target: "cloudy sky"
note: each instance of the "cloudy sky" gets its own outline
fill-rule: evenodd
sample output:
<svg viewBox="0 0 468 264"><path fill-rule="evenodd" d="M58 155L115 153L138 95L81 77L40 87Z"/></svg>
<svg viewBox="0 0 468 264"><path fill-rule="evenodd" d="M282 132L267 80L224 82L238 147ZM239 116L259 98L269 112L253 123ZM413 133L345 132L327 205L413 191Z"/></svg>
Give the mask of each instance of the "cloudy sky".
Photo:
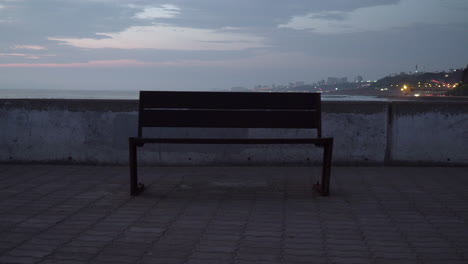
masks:
<svg viewBox="0 0 468 264"><path fill-rule="evenodd" d="M468 62L468 0L255 0L152 0L0 0L0 89L54 89L139 90L145 89L174 90L224 89L236 86L252 87L257 84L285 84L291 81L313 82L332 76L353 78L358 74L371 81L392 73L414 71L415 65L419 65L419 70L433 71L464 67Z"/></svg>

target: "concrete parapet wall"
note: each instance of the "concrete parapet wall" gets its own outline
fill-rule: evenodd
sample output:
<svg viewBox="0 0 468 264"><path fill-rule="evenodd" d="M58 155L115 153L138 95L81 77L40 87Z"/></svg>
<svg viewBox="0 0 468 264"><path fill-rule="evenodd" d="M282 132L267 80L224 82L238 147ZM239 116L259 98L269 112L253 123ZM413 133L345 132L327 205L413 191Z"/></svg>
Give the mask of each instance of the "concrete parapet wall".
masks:
<svg viewBox="0 0 468 264"><path fill-rule="evenodd" d="M412 163L419 162L447 164L468 164L468 103L438 103L434 102L428 103L394 102L391 109L392 113L391 118L391 142L389 143L390 153L390 160L394 162Z"/></svg>
<svg viewBox="0 0 468 264"><path fill-rule="evenodd" d="M324 136L333 136L335 140L333 157L335 164L387 164L427 164L468 165L468 103L462 101L448 102L350 102L324 101L323 106L323 122ZM128 157L128 136L136 136L137 122L137 100L47 100L5 99L0 101L0 162L69 162L99 164L126 164ZM297 164L320 163L322 150L313 146L243 145L148 145L139 149L139 161L148 164L179 165L272 164ZM303 137L312 132L306 130L260 129L187 129L165 128L145 130L144 134L153 136L232 137Z"/></svg>

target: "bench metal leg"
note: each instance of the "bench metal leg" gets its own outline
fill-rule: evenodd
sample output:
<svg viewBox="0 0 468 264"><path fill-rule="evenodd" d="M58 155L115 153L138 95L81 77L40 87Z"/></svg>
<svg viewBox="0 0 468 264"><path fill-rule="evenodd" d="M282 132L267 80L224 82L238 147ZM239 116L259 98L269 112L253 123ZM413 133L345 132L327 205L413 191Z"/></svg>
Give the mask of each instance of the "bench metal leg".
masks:
<svg viewBox="0 0 468 264"><path fill-rule="evenodd" d="M323 145L324 149L323 159L322 172L322 178L320 183L318 182L314 185L314 189L315 189L323 196L328 196L329 194L330 185L331 165L332 159L333 139L330 141Z"/></svg>
<svg viewBox="0 0 468 264"><path fill-rule="evenodd" d="M330 180L331 170L332 156L333 144L333 140L329 143L331 144L326 144L324 147L323 167L322 176L322 187L321 194L324 196L328 196L329 194Z"/></svg>
<svg viewBox="0 0 468 264"><path fill-rule="evenodd" d="M130 178L130 195L135 196L142 192L144 188L144 184L138 183L137 158L137 145L130 137L129 142L129 156Z"/></svg>

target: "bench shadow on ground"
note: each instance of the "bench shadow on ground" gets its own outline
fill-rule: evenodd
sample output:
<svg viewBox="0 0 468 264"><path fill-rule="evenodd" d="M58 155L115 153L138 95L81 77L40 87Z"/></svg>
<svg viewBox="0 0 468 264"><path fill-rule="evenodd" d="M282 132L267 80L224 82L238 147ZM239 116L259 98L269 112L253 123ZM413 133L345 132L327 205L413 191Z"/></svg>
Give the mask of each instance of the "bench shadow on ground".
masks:
<svg viewBox="0 0 468 264"><path fill-rule="evenodd" d="M321 167L285 167L184 167L172 168L164 167L160 168L156 167L141 166L140 171L141 182L145 184L145 191L138 197L151 198L161 198L166 199L191 197L195 199L199 198L204 199L210 198L223 199L249 199L268 198L281 200L284 199L316 199L321 196L312 189L312 184L320 179Z"/></svg>

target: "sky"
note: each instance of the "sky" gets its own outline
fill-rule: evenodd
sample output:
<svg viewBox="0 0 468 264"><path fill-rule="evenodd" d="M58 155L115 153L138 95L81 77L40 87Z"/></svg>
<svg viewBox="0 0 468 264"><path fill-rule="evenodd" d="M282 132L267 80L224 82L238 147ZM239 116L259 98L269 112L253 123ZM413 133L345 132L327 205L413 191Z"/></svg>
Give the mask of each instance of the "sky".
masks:
<svg viewBox="0 0 468 264"><path fill-rule="evenodd" d="M147 90L200 90L227 89L237 86L250 88L256 85L286 84L293 81L315 82L328 77L347 77L351 81L359 74L366 80L375 80L394 73L414 71L417 64L419 71L438 71L464 67L468 64L468 0L462 0L244 0L152 0L0 0L0 89Z"/></svg>

